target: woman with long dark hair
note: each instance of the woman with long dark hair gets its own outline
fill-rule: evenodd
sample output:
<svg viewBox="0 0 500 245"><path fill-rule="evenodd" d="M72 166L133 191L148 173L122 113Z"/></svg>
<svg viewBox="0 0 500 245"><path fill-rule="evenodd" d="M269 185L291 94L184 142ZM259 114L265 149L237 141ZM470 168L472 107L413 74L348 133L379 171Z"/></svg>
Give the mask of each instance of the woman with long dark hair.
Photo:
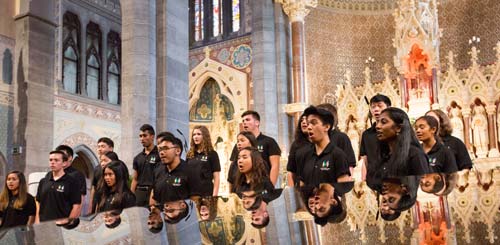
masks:
<svg viewBox="0 0 500 245"><path fill-rule="evenodd" d="M308 138L307 128L308 126L307 121L307 117L303 114L302 114L298 123L295 130L295 137L290 149L288 158L287 169L287 182L288 186L293 187L297 183L296 176L297 170L296 157L296 153L305 146L311 144Z"/></svg>
<svg viewBox="0 0 500 245"><path fill-rule="evenodd" d="M243 148L250 147L256 148L257 146L257 141L255 137L251 132L243 131L237 135L237 143L236 148L238 152L242 150ZM231 162L230 167L228 172L228 176L227 180L229 184L229 188L230 192L235 192L234 187L236 176L238 172L238 163L237 158L235 161Z"/></svg>
<svg viewBox="0 0 500 245"><path fill-rule="evenodd" d="M204 126L199 125L194 127L192 133L190 150L187 154L187 160L188 164L197 178L193 178L193 183L189 183L192 185L191 195L210 196L217 196L218 194L220 179L220 172L221 170L219 158L217 153L213 148L209 130Z"/></svg>
<svg viewBox="0 0 500 245"><path fill-rule="evenodd" d="M415 121L415 129L417 137L422 143L423 150L427 154L428 158L429 167L432 172L439 173L452 173L458 171L455 159L453 153L440 142L436 139L439 126L438 121L434 117L430 116L422 116Z"/></svg>
<svg viewBox="0 0 500 245"><path fill-rule="evenodd" d="M5 180L4 188L0 194L0 229L8 228L23 225L29 225L34 224L36 212L36 206L34 197L28 193L28 189L25 177L23 173L19 171L11 171L7 176Z"/></svg>
<svg viewBox="0 0 500 245"><path fill-rule="evenodd" d="M119 161L113 161L104 167L103 172L103 177L99 184L100 195L96 199L96 206L95 208L96 212L108 211L113 210L124 209L130 207L135 206L136 201L135 196L131 191L128 186L128 179L124 178L125 172L123 169L123 164Z"/></svg>
<svg viewBox="0 0 500 245"><path fill-rule="evenodd" d="M373 160L369 158L369 162L375 163L368 166L368 174L367 178L373 178L380 179L386 177L393 177L413 175L422 175L430 172L428 165L426 156L421 147L416 137L406 113L401 109L393 107L389 107L382 111L376 123L376 132L379 146L378 149L378 159Z"/></svg>
<svg viewBox="0 0 500 245"><path fill-rule="evenodd" d="M431 110L426 113L427 116L431 116L437 119L439 123L439 127L438 134L440 138L444 145L448 147L453 153L457 164L458 170L468 169L472 168L472 162L470 156L466 147L464 143L459 139L451 135L453 129L450 120L446 114L443 111L435 109L437 110Z"/></svg>
<svg viewBox="0 0 500 245"><path fill-rule="evenodd" d="M234 186L236 193L249 190L262 190L270 188L272 189L273 186L270 180L266 165L259 151L252 147L245 147L239 151L238 158L238 171L236 175Z"/></svg>

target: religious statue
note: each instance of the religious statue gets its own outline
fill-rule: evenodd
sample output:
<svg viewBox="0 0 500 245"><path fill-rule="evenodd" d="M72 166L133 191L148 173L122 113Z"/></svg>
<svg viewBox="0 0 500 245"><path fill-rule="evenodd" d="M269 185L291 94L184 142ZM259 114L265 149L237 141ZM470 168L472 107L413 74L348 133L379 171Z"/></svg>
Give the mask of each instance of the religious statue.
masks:
<svg viewBox="0 0 500 245"><path fill-rule="evenodd" d="M358 158L358 153L360 138L359 132L357 126L357 121L354 117L353 115L349 115L347 122L347 126L346 130L347 134L350 139L352 146L353 150L354 149L356 157L357 160Z"/></svg>
<svg viewBox="0 0 500 245"><path fill-rule="evenodd" d="M464 141L464 126L461 111L462 108L454 101L452 101L450 110L449 111L450 122L452 126L453 130L452 135Z"/></svg>
<svg viewBox="0 0 500 245"><path fill-rule="evenodd" d="M477 157L486 157L488 150L488 124L485 107L484 103L480 99L476 99L473 107L472 112L471 127L473 135L473 144L476 150Z"/></svg>

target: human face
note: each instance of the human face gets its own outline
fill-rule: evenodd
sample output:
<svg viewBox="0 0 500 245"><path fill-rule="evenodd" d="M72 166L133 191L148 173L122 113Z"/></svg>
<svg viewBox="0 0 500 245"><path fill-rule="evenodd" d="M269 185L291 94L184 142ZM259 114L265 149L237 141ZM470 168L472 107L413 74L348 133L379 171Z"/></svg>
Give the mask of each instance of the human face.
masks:
<svg viewBox="0 0 500 245"><path fill-rule="evenodd" d="M111 188L113 188L116 184L116 177L114 172L109 168L105 168L104 173L104 180L107 186Z"/></svg>
<svg viewBox="0 0 500 245"><path fill-rule="evenodd" d="M8 174L6 182L8 190L11 191L17 191L19 189L19 185L20 183L18 175L14 173Z"/></svg>
<svg viewBox="0 0 500 245"><path fill-rule="evenodd" d="M387 108L387 105L383 102L374 102L370 104L370 111L373 117L377 120L378 120L380 115L383 110Z"/></svg>
<svg viewBox="0 0 500 245"><path fill-rule="evenodd" d="M174 163L175 159L179 157L180 153L180 151L179 147L172 144L171 142L167 141L162 141L158 147L159 151L159 153L162 163L165 164L169 165L173 163Z"/></svg>
<svg viewBox="0 0 500 245"><path fill-rule="evenodd" d="M380 114L376 124L376 131L378 140L379 140L383 142L388 142L392 140L394 140L401 130L401 127L397 125L396 124L389 116L387 112L383 112L385 113Z"/></svg>
<svg viewBox="0 0 500 245"><path fill-rule="evenodd" d="M308 129L308 125L307 118L308 117L304 116L299 120L301 120L300 123L301 130L303 134L307 134L308 132L307 127Z"/></svg>
<svg viewBox="0 0 500 245"><path fill-rule="evenodd" d="M104 154L105 155L100 155L100 164L102 168L103 168L109 164L112 160L109 158Z"/></svg>
<svg viewBox="0 0 500 245"><path fill-rule="evenodd" d="M415 129L417 138L421 141L426 141L433 138L436 131L436 128L431 128L425 119L419 119L421 120L417 120L415 124Z"/></svg>
<svg viewBox="0 0 500 245"><path fill-rule="evenodd" d="M148 131L140 131L139 137L141 142L142 146L146 148L149 147L154 144L154 135L149 133Z"/></svg>
<svg viewBox="0 0 500 245"><path fill-rule="evenodd" d="M56 172L62 170L64 166L64 163L62 154L55 153L49 155L49 165L52 171Z"/></svg>
<svg viewBox="0 0 500 245"><path fill-rule="evenodd" d="M240 133L237 137L237 147L238 151L242 151L240 150L246 147L251 147L251 144L249 139L243 135L241 134Z"/></svg>
<svg viewBox="0 0 500 245"><path fill-rule="evenodd" d="M192 139L195 145L200 145L202 143L203 137L202 133L200 129L194 129L192 135Z"/></svg>
<svg viewBox="0 0 500 245"><path fill-rule="evenodd" d="M99 156L106 154L108 152L109 152L113 151L113 147L109 146L107 143L103 142L99 142L97 145L97 152Z"/></svg>
<svg viewBox="0 0 500 245"><path fill-rule="evenodd" d="M105 225L110 225L114 223L120 216L119 215L115 215L111 212L105 212L104 215L104 221Z"/></svg>
<svg viewBox="0 0 500 245"><path fill-rule="evenodd" d="M201 220L208 220L209 218L210 212L207 206L206 205L202 205L200 208L200 216Z"/></svg>
<svg viewBox="0 0 500 245"><path fill-rule="evenodd" d="M403 193L405 192L404 188L399 184L388 182L384 182L382 185L382 193L381 206L385 206L384 205L393 210L397 209Z"/></svg>
<svg viewBox="0 0 500 245"><path fill-rule="evenodd" d="M159 227L160 224L163 223L161 216L160 210L156 208L150 212L150 213L148 217L148 227L149 229L153 229Z"/></svg>
<svg viewBox="0 0 500 245"><path fill-rule="evenodd" d="M258 132L260 123L259 121L255 119L253 115L245 115L242 119L243 127L244 131L247 131L253 133L254 135Z"/></svg>
<svg viewBox="0 0 500 245"><path fill-rule="evenodd" d="M437 181L441 180L441 178L440 174L436 173L430 173L432 174L427 174L422 176L420 180L420 184L422 191L426 192L427 193L431 193Z"/></svg>
<svg viewBox="0 0 500 245"><path fill-rule="evenodd" d="M265 202L261 202L261 204L259 208L257 209L252 211L251 214L252 223L258 225L264 224L263 223L266 218L268 218L267 204Z"/></svg>
<svg viewBox="0 0 500 245"><path fill-rule="evenodd" d="M246 192L242 192L242 203L244 208L248 210L254 204L256 200L256 195L255 191L244 191Z"/></svg>
<svg viewBox="0 0 500 245"><path fill-rule="evenodd" d="M338 205L337 200L335 200L333 196L334 194L334 189L332 185L326 184L322 184L322 185L314 197L314 206L315 214L319 217L324 217L329 213L327 213L330 209L331 205L332 206Z"/></svg>
<svg viewBox="0 0 500 245"><path fill-rule="evenodd" d="M185 202L181 200L179 201L166 202L164 205L164 211L163 209L164 215L166 220L172 220L177 218L181 213L183 211L187 208L186 203L183 203Z"/></svg>
<svg viewBox="0 0 500 245"><path fill-rule="evenodd" d="M314 143L318 143L322 141L325 137L329 137L328 134L328 130L329 130L331 126L327 124L323 124L319 116L315 115L308 115L307 118L308 125L307 130L309 138L310 141Z"/></svg>
<svg viewBox="0 0 500 245"><path fill-rule="evenodd" d="M240 172L244 174L249 173L252 169L252 163L251 152L248 150L243 150L239 152L238 157L238 168Z"/></svg>

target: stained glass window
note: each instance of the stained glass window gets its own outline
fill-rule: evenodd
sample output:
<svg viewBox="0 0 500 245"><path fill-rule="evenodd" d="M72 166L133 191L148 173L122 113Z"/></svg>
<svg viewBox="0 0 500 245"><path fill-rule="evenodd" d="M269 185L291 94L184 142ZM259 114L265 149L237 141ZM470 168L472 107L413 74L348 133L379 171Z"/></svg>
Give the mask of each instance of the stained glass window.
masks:
<svg viewBox="0 0 500 245"><path fill-rule="evenodd" d="M87 82L86 84L87 96L94 99L98 99L99 97L99 80L100 67L96 57L93 53L89 58L87 62Z"/></svg>
<svg viewBox="0 0 500 245"><path fill-rule="evenodd" d="M195 41L199 41L203 39L204 37L204 15L203 0L195 0L194 9L195 18L194 22L195 34Z"/></svg>
<svg viewBox="0 0 500 245"><path fill-rule="evenodd" d="M87 25L87 53L86 88L87 96L94 99L102 99L102 82L100 73L101 71L100 66L101 68L101 33L100 29L98 25L92 22Z"/></svg>
<svg viewBox="0 0 500 245"><path fill-rule="evenodd" d="M121 46L121 41L120 37L118 33L113 31L109 31L107 39L108 39L108 52L107 56L108 62L107 61L108 66L107 75L107 98L109 103L116 104L120 104L120 91L121 87L120 74L120 68Z"/></svg>
<svg viewBox="0 0 500 245"><path fill-rule="evenodd" d="M240 0L232 0L232 31L234 32L239 31L240 27Z"/></svg>
<svg viewBox="0 0 500 245"><path fill-rule="evenodd" d="M107 92L108 100L109 102L115 104L119 104L118 96L119 84L119 80L120 78L119 71L117 66L113 61L108 68L108 94Z"/></svg>
<svg viewBox="0 0 500 245"><path fill-rule="evenodd" d="M80 23L77 16L70 12L65 12L63 19L63 50L62 61L63 65L62 74L63 75L62 80L63 89L68 92L73 93L80 93L80 89L79 66L79 54L80 52L79 47L80 27Z"/></svg>
<svg viewBox="0 0 500 245"><path fill-rule="evenodd" d="M77 59L78 59L75 51L72 46L68 46L64 52L63 75L63 86L65 90L72 93L76 93L77 91L77 68L78 70L77 63L78 65Z"/></svg>
<svg viewBox="0 0 500 245"><path fill-rule="evenodd" d="M222 30L223 23L222 6L221 1L223 0L212 0L213 28L213 37L216 37L222 34L223 28Z"/></svg>

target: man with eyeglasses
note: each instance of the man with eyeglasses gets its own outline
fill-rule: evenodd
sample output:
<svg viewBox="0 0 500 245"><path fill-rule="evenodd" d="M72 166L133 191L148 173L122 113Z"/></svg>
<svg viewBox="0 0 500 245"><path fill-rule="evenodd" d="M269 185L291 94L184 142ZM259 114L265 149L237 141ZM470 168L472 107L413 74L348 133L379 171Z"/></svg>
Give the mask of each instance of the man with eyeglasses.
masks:
<svg viewBox="0 0 500 245"><path fill-rule="evenodd" d="M190 172L186 162L180 158L182 151L182 142L177 138L172 135L166 135L161 140L158 146L159 153L162 164L160 167L156 168L154 177L155 181L152 194L150 200L150 204L151 210L168 202L182 200L186 199L190 197Z"/></svg>

